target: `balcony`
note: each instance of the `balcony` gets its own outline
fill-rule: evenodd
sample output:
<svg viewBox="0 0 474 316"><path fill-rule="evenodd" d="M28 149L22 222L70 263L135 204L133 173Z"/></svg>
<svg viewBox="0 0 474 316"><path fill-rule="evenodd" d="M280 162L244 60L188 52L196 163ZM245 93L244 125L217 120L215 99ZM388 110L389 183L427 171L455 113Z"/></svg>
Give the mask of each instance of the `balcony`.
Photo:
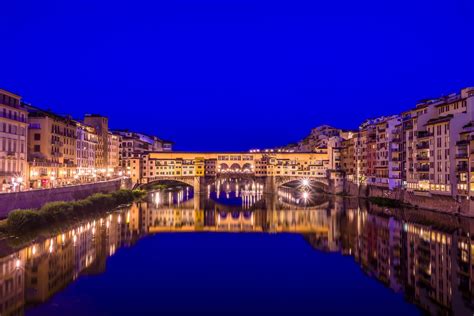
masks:
<svg viewBox="0 0 474 316"><path fill-rule="evenodd" d="M468 159L468 154L466 153L459 153L455 155L456 159Z"/></svg>
<svg viewBox="0 0 474 316"><path fill-rule="evenodd" d="M429 168L430 169L428 165L422 165L424 166L420 166L416 168L416 171L419 172L425 172L423 173L429 172Z"/></svg>
<svg viewBox="0 0 474 316"><path fill-rule="evenodd" d="M467 172L468 170L468 165L466 164L461 164L456 166L456 171L459 172Z"/></svg>
<svg viewBox="0 0 474 316"><path fill-rule="evenodd" d="M431 133L427 131L418 131L417 134L417 138L427 138L433 136L433 133Z"/></svg>
<svg viewBox="0 0 474 316"><path fill-rule="evenodd" d="M456 142L456 144L457 146L461 146L469 144L470 141L466 139L462 140L460 140Z"/></svg>
<svg viewBox="0 0 474 316"><path fill-rule="evenodd" d="M418 161L429 161L429 157L424 155L416 155L417 162Z"/></svg>
<svg viewBox="0 0 474 316"><path fill-rule="evenodd" d="M429 143L427 142L423 142L416 145L417 150L418 149L429 149Z"/></svg>
<svg viewBox="0 0 474 316"><path fill-rule="evenodd" d="M1 117L15 121L19 122L26 123L27 120L25 115L24 117L19 116L15 116L10 113L5 113L5 116L3 112L0 112L0 117Z"/></svg>

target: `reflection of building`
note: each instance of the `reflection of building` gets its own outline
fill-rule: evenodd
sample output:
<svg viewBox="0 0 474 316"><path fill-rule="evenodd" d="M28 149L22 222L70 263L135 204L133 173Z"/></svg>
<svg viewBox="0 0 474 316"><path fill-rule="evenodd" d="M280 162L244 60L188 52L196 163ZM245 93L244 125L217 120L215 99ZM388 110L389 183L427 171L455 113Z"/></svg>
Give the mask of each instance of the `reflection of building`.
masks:
<svg viewBox="0 0 474 316"><path fill-rule="evenodd" d="M212 232L258 232L302 234L307 242L315 249L323 251L337 251L354 257L368 276L375 278L395 291L404 293L405 298L434 315L468 315L472 310L474 295L474 246L471 239L474 228L474 220L407 209L402 212L388 210L336 197L310 206L297 203L286 195L272 197L266 196L246 209L236 201L243 195L227 192L219 199L212 191L209 198L200 195L197 204L185 190L172 192L164 191L151 193L147 202L141 202L128 208L79 225L63 234L37 242L0 259L0 310L5 314L20 312L22 304L44 301L81 275L102 273L105 269L106 258L116 253L117 249L131 245L139 238L149 233L205 231Z"/></svg>
<svg viewBox="0 0 474 316"><path fill-rule="evenodd" d="M31 249L35 248L30 253L27 261L25 265L26 273L26 286L29 290L25 293L27 302L37 303L46 301L47 299L60 290L73 280L74 270L74 247L72 239L67 240L60 235L56 237L48 239L42 243L32 246Z"/></svg>
<svg viewBox="0 0 474 316"><path fill-rule="evenodd" d="M345 226L341 228L341 232L357 232L355 239L346 237L349 242L343 244L350 249L346 253L353 253L354 257L368 274L380 280L395 291L404 291L408 300L413 302L432 314L465 314L472 308L473 296L472 282L473 276L474 256L470 255L472 250L466 238L457 241L455 226L450 227L449 218L442 218L425 225L416 222L427 222L420 215L419 211L411 211L404 216L418 219L405 221L384 214L376 215L363 210L354 211L350 210ZM444 229L435 229L433 227L444 227Z"/></svg>
<svg viewBox="0 0 474 316"><path fill-rule="evenodd" d="M76 227L70 231L31 245L21 251L22 255L19 261L19 255L12 256L15 260L10 264L12 271L25 272L25 281L18 285L22 292L15 290L19 293L27 293L18 296L18 300L26 296L26 303L39 303L44 302L82 274L97 273L104 271L106 258L115 253L116 249L122 245L122 229L127 227L125 222L128 212L123 212L111 214L99 220L93 220ZM17 264L22 269L13 269ZM5 260L11 257L6 257L0 260ZM20 305L24 305L22 300Z"/></svg>
<svg viewBox="0 0 474 316"><path fill-rule="evenodd" d="M25 301L25 293L24 289L25 271L23 265L23 261L20 255L20 251L0 258L0 315L21 315Z"/></svg>
<svg viewBox="0 0 474 316"><path fill-rule="evenodd" d="M0 89L0 191L16 190L18 185L22 185L27 179L26 151L27 143L27 114L26 110L21 103L21 98L13 93Z"/></svg>

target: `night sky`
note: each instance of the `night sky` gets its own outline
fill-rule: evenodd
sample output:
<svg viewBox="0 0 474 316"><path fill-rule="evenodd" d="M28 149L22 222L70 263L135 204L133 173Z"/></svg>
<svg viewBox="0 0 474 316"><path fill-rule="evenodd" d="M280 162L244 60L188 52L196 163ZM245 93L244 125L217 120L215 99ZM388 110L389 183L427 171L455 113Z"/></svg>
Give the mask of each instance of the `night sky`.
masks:
<svg viewBox="0 0 474 316"><path fill-rule="evenodd" d="M299 140L315 126L326 123L343 128L356 128L365 118L397 113L414 106L419 99L441 96L474 84L474 0L327 1L206 1L96 1L28 1L2 1L0 8L0 87L22 95L26 102L79 118L85 113L100 113L109 116L111 128L127 128L152 134L175 141L177 150L244 150L254 147L269 147Z"/></svg>

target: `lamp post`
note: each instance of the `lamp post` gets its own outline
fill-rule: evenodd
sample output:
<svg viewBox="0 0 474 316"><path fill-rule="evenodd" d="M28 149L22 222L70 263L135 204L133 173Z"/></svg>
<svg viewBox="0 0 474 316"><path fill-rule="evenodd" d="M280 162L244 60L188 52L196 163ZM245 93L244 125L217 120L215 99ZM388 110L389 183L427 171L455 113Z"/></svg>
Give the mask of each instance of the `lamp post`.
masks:
<svg viewBox="0 0 474 316"><path fill-rule="evenodd" d="M17 177L16 181L18 184L18 191L21 191L21 187L23 183L23 177L19 176L21 177Z"/></svg>

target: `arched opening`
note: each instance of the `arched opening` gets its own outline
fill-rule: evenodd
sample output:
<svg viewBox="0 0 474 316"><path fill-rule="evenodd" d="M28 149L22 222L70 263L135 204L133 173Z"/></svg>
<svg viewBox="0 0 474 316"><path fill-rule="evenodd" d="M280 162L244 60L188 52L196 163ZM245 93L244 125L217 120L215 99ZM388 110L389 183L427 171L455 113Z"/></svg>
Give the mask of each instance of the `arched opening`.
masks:
<svg viewBox="0 0 474 316"><path fill-rule="evenodd" d="M254 172L253 167L253 165L249 163L245 163L242 167L243 174L244 173L252 173Z"/></svg>
<svg viewBox="0 0 474 316"><path fill-rule="evenodd" d="M160 179L141 185L142 188L149 190L154 190L173 189L179 189L188 187L193 188L193 186L189 183L176 179Z"/></svg>
<svg viewBox="0 0 474 316"><path fill-rule="evenodd" d="M296 189L304 191L327 192L328 192L329 189L328 185L316 179L309 179L303 178L301 179L290 179L281 183L279 183L279 187Z"/></svg>
<svg viewBox="0 0 474 316"><path fill-rule="evenodd" d="M230 168L230 171L234 173L240 173L241 169L239 164L235 163L233 163Z"/></svg>
<svg viewBox="0 0 474 316"><path fill-rule="evenodd" d="M229 170L229 166L225 163L221 163L218 167L218 172L223 173L227 173Z"/></svg>

